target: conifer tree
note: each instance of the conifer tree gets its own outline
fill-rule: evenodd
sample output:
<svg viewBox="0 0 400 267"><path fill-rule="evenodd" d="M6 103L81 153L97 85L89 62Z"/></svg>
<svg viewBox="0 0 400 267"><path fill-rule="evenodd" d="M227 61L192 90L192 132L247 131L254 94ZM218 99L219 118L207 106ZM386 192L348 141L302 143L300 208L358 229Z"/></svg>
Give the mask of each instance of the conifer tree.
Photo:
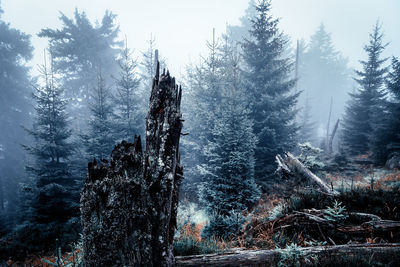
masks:
<svg viewBox="0 0 400 267"><path fill-rule="evenodd" d="M134 134L144 136L145 115L144 110L141 105L143 96L142 92L140 89L140 80L137 73L137 63L132 58L130 50L126 47L124 50L122 55L118 62L120 69L119 77L116 78L117 90L115 100L118 108L117 119L117 130L120 137L119 139L129 140L133 140Z"/></svg>
<svg viewBox="0 0 400 267"><path fill-rule="evenodd" d="M107 159L113 147L116 143L115 131L114 127L115 123L115 116L113 112L112 101L112 95L109 88L106 84L101 69L98 69L97 86L94 88L89 108L91 113L89 121L89 129L87 134L82 135L83 143L86 149L86 156L89 161L94 158L101 159Z"/></svg>
<svg viewBox="0 0 400 267"><path fill-rule="evenodd" d="M304 51L304 48L300 56L298 89L299 88L305 92L300 96L301 102L305 101L305 96L311 97L310 103L312 119L318 123L318 126L326 126L326 119L331 112L333 119L340 116L345 106L345 103L348 99L348 93L351 80L350 77L350 71L347 65L347 60L341 53L337 51L333 44L331 34L327 32L324 24L321 24L313 35L310 38L310 42ZM330 112L330 101L332 97L335 104Z"/></svg>
<svg viewBox="0 0 400 267"><path fill-rule="evenodd" d="M32 57L33 48L30 41L30 36L12 27L1 18L3 11L0 6L0 115L0 126L1 124L0 136L0 226L3 219L6 226L12 227L15 221L17 207L19 204L19 184L27 178L22 167L26 164L24 151L19 144L28 142L26 134L20 125L29 125L32 119L30 113L33 111L30 99L31 90L29 72L29 68L25 65Z"/></svg>
<svg viewBox="0 0 400 267"><path fill-rule="evenodd" d="M72 19L64 14L60 12L60 20L62 27L58 29L45 28L40 31L39 37L48 38L50 50L54 59L54 70L61 75L63 85L66 95L71 98L70 104L68 108L69 113L74 117L73 126L79 133L84 133L86 129L85 117L90 113L88 109L92 91L97 85L98 68L102 69L105 82L110 85L112 81L112 76L116 76L119 70L117 62L118 55L120 54L123 42L117 40L119 32L119 26L115 23L116 15L107 10L99 23L94 24L90 22L85 12L75 9Z"/></svg>
<svg viewBox="0 0 400 267"><path fill-rule="evenodd" d="M156 60L155 49L156 51L155 44L155 39L151 36L149 40L148 41L148 47L146 51L142 52L142 61L140 65L141 75L141 77L144 87L147 88L149 92L152 85L152 82L155 75L156 69Z"/></svg>
<svg viewBox="0 0 400 267"><path fill-rule="evenodd" d="M398 58L393 57L390 72L388 73L386 85L388 96L389 94L389 99L386 103L386 109L385 116L378 118L381 122L379 131L375 130L373 135L372 150L375 162L379 164L383 165L388 158L395 152L400 152L400 63Z"/></svg>
<svg viewBox="0 0 400 267"><path fill-rule="evenodd" d="M208 162L200 166L205 178L201 188L201 200L211 219L209 224L205 229L205 235L227 238L234 234L240 229L243 218L240 213L248 209L258 200L260 192L254 181L254 151L256 144L256 138L253 132L253 123L249 116L250 111L239 69L239 57L226 44L223 48L221 59L223 74L220 78L223 82L221 88L221 102L216 108L212 131L213 138L209 140L203 151Z"/></svg>
<svg viewBox="0 0 400 267"><path fill-rule="evenodd" d="M207 162L203 149L213 138L212 130L214 127L215 120L218 107L221 103L221 88L223 84L223 74L221 54L219 41L216 39L214 30L212 42L207 42L208 51L208 55L201 58L201 63L197 65L192 66L188 69L187 86L188 90L184 91L183 101L188 101L182 104L183 114L187 121L184 126L184 130L190 134L186 136L183 136L181 140L182 144L181 155L183 164L186 166L186 178L183 182L182 188L184 189L183 196L193 196L193 192L197 192L197 187L204 178L200 171L199 166Z"/></svg>
<svg viewBox="0 0 400 267"><path fill-rule="evenodd" d="M70 229L65 229L67 222L79 216L79 195L76 189L76 181L70 171L70 159L73 154L74 146L70 141L71 133L69 126L68 116L65 111L67 102L64 98L63 92L63 88L58 85L51 67L49 69L45 64L41 69L41 73L43 80L43 85L35 88L34 100L36 101L36 117L32 129L27 129L27 131L34 139L34 145L30 146L25 146L25 148L32 156L33 160L33 164L26 167L33 180L32 194L32 198L27 200L28 209L32 213L24 212L27 222L26 226L34 232L30 233L35 238L27 239L27 243L32 242L40 246L52 244L56 238L63 239L63 235L69 235ZM79 229L79 222L75 227L77 232ZM61 241L69 242L74 241L70 239Z"/></svg>
<svg viewBox="0 0 400 267"><path fill-rule="evenodd" d="M356 72L357 76L356 80L359 86L358 90L354 93L350 93L351 99L349 105L346 110L343 133L343 142L346 147L347 152L352 155L366 154L371 148L371 144L376 140L375 136L382 130L385 110L385 93L383 90L384 79L387 69L384 65L387 59L380 56L387 45L383 43L383 35L381 32L381 27L377 21L370 36L369 43L365 45L364 49L368 57L366 61L359 61L362 65L362 70Z"/></svg>
<svg viewBox="0 0 400 267"><path fill-rule="evenodd" d="M151 89L152 87L153 79L156 73L157 61L159 62L161 70L166 68L166 59L161 56L156 48L156 43L155 39L152 35L147 43L148 43L147 49L141 53L142 55L142 59L138 67L139 67L143 93L143 106L146 114Z"/></svg>
<svg viewBox="0 0 400 267"><path fill-rule="evenodd" d="M257 12L257 16L252 19L252 27L250 31L250 37L244 41L243 46L244 59L247 65L245 76L248 88L248 92L251 96L251 102L253 103L251 116L254 121L254 133L258 139L258 143L255 153L255 173L256 181L261 184L266 188L268 182L272 182L271 177L275 170L275 158L276 154L282 153L293 148L296 142L296 138L297 128L294 122L296 112L295 107L298 95L290 93L296 82L291 78L293 64L290 59L284 57L284 50L286 41L283 35L278 28L279 19L275 19L270 15L271 7L270 1L263 0L256 6Z"/></svg>
<svg viewBox="0 0 400 267"><path fill-rule="evenodd" d="M400 62L398 58L394 57L393 56L391 68L391 72L389 73L387 83L387 87L391 97L391 101L389 103L389 124L388 131L392 136L388 145L388 152L400 151Z"/></svg>

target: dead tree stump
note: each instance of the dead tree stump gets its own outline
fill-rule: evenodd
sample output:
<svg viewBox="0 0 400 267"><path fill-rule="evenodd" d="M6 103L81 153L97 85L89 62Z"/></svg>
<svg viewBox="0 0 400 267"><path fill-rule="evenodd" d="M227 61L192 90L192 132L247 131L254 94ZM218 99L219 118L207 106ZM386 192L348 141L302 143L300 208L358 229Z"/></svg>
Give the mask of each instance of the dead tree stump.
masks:
<svg viewBox="0 0 400 267"><path fill-rule="evenodd" d="M179 142L182 125L182 121L180 112L181 88L175 85L175 79L170 76L169 72L159 75L159 63L153 83L148 114L146 122L146 146L143 154L140 136L136 138L133 144L124 141L116 146L112 152L110 162L106 160L94 160L88 164L88 173L81 196L81 215L83 230L84 266L170 266L174 265L173 249L172 245L176 221L179 188L183 173L179 157Z"/></svg>

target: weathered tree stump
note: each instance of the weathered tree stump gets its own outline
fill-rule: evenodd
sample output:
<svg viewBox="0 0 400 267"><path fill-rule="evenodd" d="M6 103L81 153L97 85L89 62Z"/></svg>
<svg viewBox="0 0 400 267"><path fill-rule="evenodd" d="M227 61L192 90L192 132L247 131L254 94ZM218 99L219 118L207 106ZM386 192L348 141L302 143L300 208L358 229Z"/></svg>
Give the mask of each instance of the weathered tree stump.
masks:
<svg viewBox="0 0 400 267"><path fill-rule="evenodd" d="M175 79L170 77L169 72L159 75L159 63L153 83L148 114L146 122L146 146L143 154L140 137L135 137L134 144L123 141L112 150L110 163L106 160L94 160L88 164L88 173L81 196L81 215L83 230L84 266L170 266L174 265L173 249L172 245L176 221L179 188L183 173L179 157L179 142L182 125L180 109L181 95L181 88L175 85Z"/></svg>

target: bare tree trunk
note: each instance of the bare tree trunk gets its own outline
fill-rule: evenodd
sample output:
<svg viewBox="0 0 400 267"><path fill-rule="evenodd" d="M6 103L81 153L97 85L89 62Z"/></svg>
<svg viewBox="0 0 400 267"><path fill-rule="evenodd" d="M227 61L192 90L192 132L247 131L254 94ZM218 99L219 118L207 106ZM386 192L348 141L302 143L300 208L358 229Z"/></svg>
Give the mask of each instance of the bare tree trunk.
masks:
<svg viewBox="0 0 400 267"><path fill-rule="evenodd" d="M328 150L328 154L331 155L333 151L332 144L333 144L333 140L335 136L336 132L337 131L340 120L341 119L338 119L335 124L334 128L331 135L329 139Z"/></svg>
<svg viewBox="0 0 400 267"><path fill-rule="evenodd" d="M143 154L140 137L136 137L133 144L124 141L115 147L111 154L111 162L102 159L99 163L96 159L88 164L88 173L81 196L81 214L83 230L84 260L85 266L170 266L174 265L173 249L172 245L176 221L179 188L183 173L179 157L179 142L182 123L180 110L181 88L175 85L175 79L171 77L168 72L162 74L159 78L159 62L152 88L149 109L146 122L146 146Z"/></svg>
<svg viewBox="0 0 400 267"><path fill-rule="evenodd" d="M325 147L327 151L329 148L328 144L329 140L329 132L331 116L332 112L333 98L334 97L331 97L329 113L327 125L326 134Z"/></svg>

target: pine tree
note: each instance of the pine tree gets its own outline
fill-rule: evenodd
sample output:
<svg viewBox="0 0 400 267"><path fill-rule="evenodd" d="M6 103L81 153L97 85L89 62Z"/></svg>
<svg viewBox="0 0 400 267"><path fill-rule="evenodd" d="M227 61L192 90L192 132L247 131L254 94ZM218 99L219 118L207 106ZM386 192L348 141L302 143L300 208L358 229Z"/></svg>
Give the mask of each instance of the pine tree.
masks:
<svg viewBox="0 0 400 267"><path fill-rule="evenodd" d="M112 96L109 87L106 86L101 69L98 69L97 84L93 91L89 108L91 113L89 124L88 134L82 135L83 143L86 149L86 155L88 161L94 158L101 159L107 159L112 149L116 142L114 127L114 114L111 100Z"/></svg>
<svg viewBox="0 0 400 267"><path fill-rule="evenodd" d="M205 177L201 189L201 200L211 219L204 232L206 236L216 236L222 238L228 238L240 229L243 218L240 213L248 209L258 200L260 192L254 181L254 151L256 144L256 138L253 132L253 123L249 116L249 104L245 94L243 83L240 77L239 66L239 58L226 44L222 53L223 74L220 78L223 82L221 89L221 102L217 107L211 132L213 136L208 142L204 149L207 161L201 169Z"/></svg>
<svg viewBox="0 0 400 267"><path fill-rule="evenodd" d="M251 115L254 121L254 132L258 139L258 143L255 153L255 176L258 183L262 184L265 189L275 169L275 158L276 154L282 153L293 148L296 142L296 138L297 128L294 122L296 112L295 108L298 94L290 94L295 84L295 80L288 78L291 76L293 64L289 58L283 57L286 41L283 35L278 28L279 19L273 19L270 13L271 6L270 1L262 0L256 7L257 11L257 15L252 21L252 27L250 31L250 38L245 40L243 44L244 59L247 65L245 72L248 88L248 92L251 96L251 100L253 106Z"/></svg>
<svg viewBox="0 0 400 267"><path fill-rule="evenodd" d="M375 137L382 129L385 110L385 93L382 87L384 83L384 79L387 69L383 65L387 59L380 57L387 44L383 44L383 35L381 32L381 25L377 22L370 36L369 42L364 48L368 57L367 61L359 61L362 65L362 71L355 71L359 78L355 78L360 88L356 92L350 94L351 98L349 105L346 110L343 133L343 141L349 154L352 155L364 154L370 151L370 145L375 141Z"/></svg>
<svg viewBox="0 0 400 267"><path fill-rule="evenodd" d="M221 78L223 74L221 54L219 42L215 37L215 32L214 30L212 42L207 42L208 52L207 57L202 57L199 65L192 66L188 69L187 86L188 90L184 91L183 101L187 101L182 103L183 115L187 119L183 129L190 134L181 138L182 147L181 152L182 162L186 167L185 171L187 179L183 180L183 196L191 198L194 202L193 195L197 191L197 187L204 178L198 167L207 162L203 149L209 142L213 140L213 134L211 130L214 126L217 109L221 102L221 89L223 82Z"/></svg>
<svg viewBox="0 0 400 267"><path fill-rule="evenodd" d="M148 47L146 51L142 52L142 61L140 65L141 73L141 78L143 82L145 89L146 87L149 92L152 86L152 82L155 75L156 68L155 47L155 39L151 36L149 40L148 41Z"/></svg>
<svg viewBox="0 0 400 267"><path fill-rule="evenodd" d="M64 98L63 92L63 88L57 84L52 68L48 69L46 63L41 69L41 73L43 80L43 86L39 86L35 88L34 100L36 101L36 117L32 129L27 129L27 131L34 139L34 145L24 147L33 156L34 164L26 167L27 171L31 174L33 181L33 186L30 191L33 198L27 200L28 209L30 209L31 213L23 212L27 223L25 232L33 237L25 239L27 243L33 242L33 245L38 245L37 249L53 243L56 238L66 242L72 242L76 236L69 240L66 236L73 230L65 228L78 221L79 213L79 194L76 194L76 182L70 171L70 159L73 154L74 146L71 142L70 139L72 133L69 127L68 117L65 111L67 102ZM79 222L75 227L77 232L79 229Z"/></svg>
<svg viewBox="0 0 400 267"><path fill-rule="evenodd" d="M31 118L30 114L32 111L30 96L31 90L29 72L29 68L25 65L32 57L33 48L30 41L30 36L12 27L1 19L3 11L0 6L0 96L0 123L1 127L0 134L0 216L7 227L12 227L15 222L16 214L16 210L19 203L19 183L23 182L26 178L24 170L20 167L25 165L25 152L19 144L28 142L25 131L19 126L31 124Z"/></svg>
<svg viewBox="0 0 400 267"><path fill-rule="evenodd" d="M150 93L152 87L153 79L155 75L157 64L157 60L160 64L160 69L166 68L166 59L159 55L159 51L156 48L156 43L155 39L152 35L147 43L148 43L148 47L146 51L142 52L142 59L139 65L140 72L140 76L142 83L142 88L144 96L143 99L143 106L146 113L149 99Z"/></svg>
<svg viewBox="0 0 400 267"><path fill-rule="evenodd" d="M315 33L310 37L310 41L307 47L300 54L299 74L298 89L305 91L300 97L301 102L305 101L306 94L310 99L310 103L312 118L318 125L316 126L325 128L328 115L331 111L333 121L340 116L348 99L348 93L351 81L350 76L350 71L347 65L347 60L341 53L337 51L333 44L331 34L327 32L324 24L321 24ZM335 102L330 112L330 101L332 97Z"/></svg>
<svg viewBox="0 0 400 267"><path fill-rule="evenodd" d="M119 68L117 62L117 58L121 51L122 42L117 40L119 32L119 28L115 22L116 16L112 12L106 11L100 23L93 25L89 20L85 12L75 9L73 18L69 18L65 14L61 13L60 18L62 25L61 29L55 29L45 28L40 31L39 37L48 38L50 50L54 58L54 70L62 76L62 82L67 96L71 98L71 103L68 108L71 115L74 116L73 125L78 132L84 132L86 127L85 119L89 112L88 108L92 91L97 85L97 69L100 68L108 75L103 77L106 83L112 83L111 77L117 75Z"/></svg>
<svg viewBox="0 0 400 267"><path fill-rule="evenodd" d="M388 152L390 153L395 151L400 152L400 62L398 58L393 57L392 62L391 68L391 72L389 73L387 83L387 87L391 97L391 101L389 103L389 111L390 113L389 118L389 123L388 132L392 134L392 136L388 145Z"/></svg>
<svg viewBox="0 0 400 267"><path fill-rule="evenodd" d="M233 41L240 42L245 38L249 38L249 31L251 28L252 23L251 21L253 17L255 17L257 12L256 7L256 1L254 0L250 0L247 8L245 11L245 15L239 18L240 22L240 25L227 25L227 27L226 32L229 37L229 39Z"/></svg>
<svg viewBox="0 0 400 267"><path fill-rule="evenodd" d="M118 62L120 67L120 73L118 78L116 78L117 88L117 93L115 98L118 109L117 117L117 131L120 138L129 141L133 140L134 134L144 136L145 115L144 110L141 105L143 96L143 91L140 90L140 80L137 73L137 63L132 58L130 50L126 47L121 57Z"/></svg>
<svg viewBox="0 0 400 267"><path fill-rule="evenodd" d="M391 66L391 70L388 74L387 79L387 92L389 95L389 99L386 103L386 111L385 116L376 119L380 120L380 129L374 131L372 146L372 150L375 162L379 164L383 165L388 158L395 152L400 152L400 63L398 58L393 57Z"/></svg>

